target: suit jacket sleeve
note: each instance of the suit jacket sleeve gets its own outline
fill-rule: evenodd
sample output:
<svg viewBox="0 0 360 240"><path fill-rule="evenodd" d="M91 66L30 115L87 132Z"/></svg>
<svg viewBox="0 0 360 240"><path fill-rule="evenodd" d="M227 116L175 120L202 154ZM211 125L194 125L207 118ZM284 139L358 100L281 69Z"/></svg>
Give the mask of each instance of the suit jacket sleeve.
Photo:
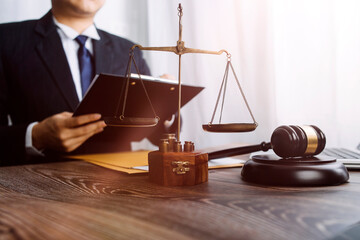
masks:
<svg viewBox="0 0 360 240"><path fill-rule="evenodd" d="M8 101L8 85L5 73L5 69L1 46L0 48L0 166L7 165L19 164L24 162L26 157L25 152L25 135L27 126L23 125L9 126L8 119L9 112Z"/></svg>

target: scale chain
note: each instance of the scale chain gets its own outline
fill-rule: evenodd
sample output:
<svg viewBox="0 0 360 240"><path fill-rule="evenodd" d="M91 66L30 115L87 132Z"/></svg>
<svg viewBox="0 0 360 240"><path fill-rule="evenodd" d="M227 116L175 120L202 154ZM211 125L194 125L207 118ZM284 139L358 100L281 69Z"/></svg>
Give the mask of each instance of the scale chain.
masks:
<svg viewBox="0 0 360 240"><path fill-rule="evenodd" d="M119 117L122 120L123 120L124 116L125 116L125 112L127 100L129 85L130 80L131 76L131 69L132 63L134 64L137 74L139 75L139 79L141 83L145 93L147 99L149 103L155 118L159 119L159 118L156 113L145 86L140 74L138 67L134 58L134 53L132 50L129 55L129 60L127 65L127 69L126 78L127 76L125 89L122 93L118 101L115 118ZM121 115L119 116L119 110L121 101L123 94L124 92L124 98Z"/></svg>
<svg viewBox="0 0 360 240"><path fill-rule="evenodd" d="M228 78L228 74L229 68L228 66L230 61L228 59L227 69L225 70L227 70L225 74L226 74L225 82L224 85L224 89L222 102L220 115L219 119L219 123L221 123L223 110L224 106L225 99L227 86Z"/></svg>
<svg viewBox="0 0 360 240"><path fill-rule="evenodd" d="M257 125L256 121L250 108L244 93L242 89L238 79L236 75L233 67L230 61L229 60L230 66L231 68L235 78L240 91L242 95L248 110L255 124Z"/></svg>
<svg viewBox="0 0 360 240"><path fill-rule="evenodd" d="M127 65L127 73L126 71L127 82L128 82L130 75L129 75L131 71L131 67L132 57L133 52L130 52L129 55L129 59ZM117 118L119 114L119 112L121 101L124 91L126 91L127 87L122 92L119 99L118 100L115 116L113 117ZM124 110L124 106L123 104L123 108ZM127 94L126 92L125 94Z"/></svg>
<svg viewBox="0 0 360 240"><path fill-rule="evenodd" d="M225 71L222 82L219 93L217 99L214 111L213 110L213 114L211 120L209 124L212 124L216 113L216 110L218 106L219 101L221 96L222 90L224 86L225 79L228 71L229 65L229 61L228 61L226 66Z"/></svg>

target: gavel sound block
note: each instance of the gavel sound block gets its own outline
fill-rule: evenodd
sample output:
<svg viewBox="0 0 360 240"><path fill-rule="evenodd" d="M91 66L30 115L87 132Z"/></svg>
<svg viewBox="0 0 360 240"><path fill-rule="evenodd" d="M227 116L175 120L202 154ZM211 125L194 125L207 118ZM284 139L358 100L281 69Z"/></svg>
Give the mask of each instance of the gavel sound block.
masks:
<svg viewBox="0 0 360 240"><path fill-rule="evenodd" d="M244 164L241 174L243 181L264 185L293 186L325 186L342 184L348 181L349 177L348 171L342 163L337 162L335 158L324 156L314 156L320 154L325 147L326 143L326 139L324 133L317 127L313 125L301 126L290 125L288 126L281 126L274 130L271 139L272 148L276 154L262 154L254 156Z"/></svg>

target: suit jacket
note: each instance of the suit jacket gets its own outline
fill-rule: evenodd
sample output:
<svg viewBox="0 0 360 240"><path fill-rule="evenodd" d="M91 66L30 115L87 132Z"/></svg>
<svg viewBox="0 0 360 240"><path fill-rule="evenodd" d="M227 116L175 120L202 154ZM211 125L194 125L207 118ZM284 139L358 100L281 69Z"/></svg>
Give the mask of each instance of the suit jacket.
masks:
<svg viewBox="0 0 360 240"><path fill-rule="evenodd" d="M54 114L66 111L74 112L79 102L64 50L50 11L45 16L38 20L33 20L15 23L0 24L0 165L17 164L26 162L25 147L25 134L28 124L35 121L40 121ZM107 73L125 75L129 54L129 50L134 43L119 37L98 29L101 40L93 41L95 69L95 73ZM129 140L139 140L154 133L155 129L143 131L143 130L116 129L107 127L103 133L92 138L75 153L129 150ZM149 69L140 52L135 52L135 60L142 74L150 75ZM11 119L13 125L8 127L8 115Z"/></svg>

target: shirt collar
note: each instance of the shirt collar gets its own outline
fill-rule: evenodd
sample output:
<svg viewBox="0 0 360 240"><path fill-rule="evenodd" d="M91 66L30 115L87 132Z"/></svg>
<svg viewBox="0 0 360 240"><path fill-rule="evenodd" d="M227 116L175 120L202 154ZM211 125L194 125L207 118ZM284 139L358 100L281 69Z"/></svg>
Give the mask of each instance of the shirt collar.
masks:
<svg viewBox="0 0 360 240"><path fill-rule="evenodd" d="M78 35L79 37L79 33L70 27L57 21L55 17L53 15L53 18L55 25L61 29L67 37L71 39L75 39ZM94 24L91 25L80 34L86 36L89 38L96 40L100 40L100 37Z"/></svg>

